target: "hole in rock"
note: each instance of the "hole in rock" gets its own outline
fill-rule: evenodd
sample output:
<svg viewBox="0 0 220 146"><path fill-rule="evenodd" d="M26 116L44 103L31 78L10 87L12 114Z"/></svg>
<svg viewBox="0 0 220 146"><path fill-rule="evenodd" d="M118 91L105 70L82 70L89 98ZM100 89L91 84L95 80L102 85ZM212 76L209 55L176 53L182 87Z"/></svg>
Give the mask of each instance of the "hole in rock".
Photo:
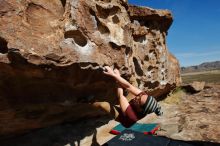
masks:
<svg viewBox="0 0 220 146"><path fill-rule="evenodd" d="M144 87L148 87L148 89L154 89L158 87L159 86L159 82L157 81L153 82L153 83L149 81L147 81L146 83L145 81Z"/></svg>
<svg viewBox="0 0 220 146"><path fill-rule="evenodd" d="M133 60L135 68L135 72L136 72L138 76L143 76L143 70L142 70L140 65L136 57L133 57Z"/></svg>
<svg viewBox="0 0 220 146"><path fill-rule="evenodd" d="M110 33L109 29L100 22L98 20L97 26L98 24L98 30L99 30L101 34L109 34Z"/></svg>
<svg viewBox="0 0 220 146"><path fill-rule="evenodd" d="M157 59L158 57L156 50L154 49L155 50L150 50L149 52L150 54L154 54L154 55ZM154 46L154 48L155 48L155 47Z"/></svg>
<svg viewBox="0 0 220 146"><path fill-rule="evenodd" d="M90 8L90 13L95 19L97 26L98 29L101 34L109 34L110 33L110 29L109 31L108 27L106 27L106 26L101 23L103 22L100 22L96 15L96 13L92 10Z"/></svg>
<svg viewBox="0 0 220 146"><path fill-rule="evenodd" d="M142 26L146 26L145 27L150 28L150 30L159 30L160 28L160 26L161 24L153 19L149 18L151 19L146 19L148 20L144 19L146 20L140 19L135 19L140 22L138 23ZM155 35L153 32L152 35Z"/></svg>
<svg viewBox="0 0 220 146"><path fill-rule="evenodd" d="M137 23L141 26L150 27L151 23L149 20L135 19L132 21L132 23L137 24Z"/></svg>
<svg viewBox="0 0 220 146"><path fill-rule="evenodd" d="M68 38L73 38L76 44L77 44L82 47L83 47L87 44L87 40L85 36L78 30L73 30L65 32L64 36L66 40Z"/></svg>
<svg viewBox="0 0 220 146"><path fill-rule="evenodd" d="M162 46L162 44L159 40L158 42L158 45L161 46Z"/></svg>
<svg viewBox="0 0 220 146"><path fill-rule="evenodd" d="M132 53L132 49L130 47L126 47L125 52L126 55L130 55L128 54Z"/></svg>
<svg viewBox="0 0 220 146"><path fill-rule="evenodd" d="M8 52L8 49L7 44L8 44L6 40L4 38L0 37L0 53L4 54Z"/></svg>
<svg viewBox="0 0 220 146"><path fill-rule="evenodd" d="M95 10L90 9L89 12L91 16L93 22L94 22L96 28L97 26L97 22L99 21L97 17L95 12L93 11Z"/></svg>
<svg viewBox="0 0 220 146"><path fill-rule="evenodd" d="M121 11L121 10L118 6L114 6L108 10L110 11L109 15L115 15L116 13L120 13Z"/></svg>
<svg viewBox="0 0 220 146"><path fill-rule="evenodd" d="M150 27L151 25L152 24L148 21L144 21L143 24L143 26Z"/></svg>
<svg viewBox="0 0 220 146"><path fill-rule="evenodd" d="M66 4L66 0L61 0L61 2L63 6L64 8Z"/></svg>
<svg viewBox="0 0 220 146"><path fill-rule="evenodd" d="M148 71L151 71L154 67L153 66L149 66L148 69Z"/></svg>
<svg viewBox="0 0 220 146"><path fill-rule="evenodd" d="M101 1L109 3L110 2L112 1L110 0L101 0Z"/></svg>
<svg viewBox="0 0 220 146"><path fill-rule="evenodd" d="M110 7L108 8L104 8L98 5L96 5L97 11L98 11L98 15L102 18L105 19L111 15L115 15L115 14L120 12L120 8L117 6Z"/></svg>
<svg viewBox="0 0 220 146"><path fill-rule="evenodd" d="M135 42L144 43L146 40L146 36L133 36Z"/></svg>
<svg viewBox="0 0 220 146"><path fill-rule="evenodd" d="M113 23L118 24L120 21L117 15L113 16L112 19Z"/></svg>
<svg viewBox="0 0 220 146"><path fill-rule="evenodd" d="M149 61L149 59L148 55L145 55L144 59L145 61Z"/></svg>
<svg viewBox="0 0 220 146"><path fill-rule="evenodd" d="M119 46L113 42L109 42L109 44L112 48L117 50L121 50L121 46Z"/></svg>
<svg viewBox="0 0 220 146"><path fill-rule="evenodd" d="M138 86L140 86L141 82L141 80L140 79L136 79Z"/></svg>

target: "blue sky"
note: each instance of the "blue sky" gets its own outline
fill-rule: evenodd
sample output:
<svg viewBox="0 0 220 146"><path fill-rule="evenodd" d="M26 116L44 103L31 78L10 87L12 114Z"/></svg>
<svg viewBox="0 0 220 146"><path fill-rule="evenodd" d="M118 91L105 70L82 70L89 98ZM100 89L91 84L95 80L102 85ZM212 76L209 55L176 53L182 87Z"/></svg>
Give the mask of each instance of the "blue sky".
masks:
<svg viewBox="0 0 220 146"><path fill-rule="evenodd" d="M158 9L167 9L171 11L173 15L174 19L173 23L168 31L167 42L168 47L170 52L175 55L178 59L181 66L188 66L201 64L203 62L215 61L220 60L220 0L128 0L128 3L141 6L146 6Z"/></svg>

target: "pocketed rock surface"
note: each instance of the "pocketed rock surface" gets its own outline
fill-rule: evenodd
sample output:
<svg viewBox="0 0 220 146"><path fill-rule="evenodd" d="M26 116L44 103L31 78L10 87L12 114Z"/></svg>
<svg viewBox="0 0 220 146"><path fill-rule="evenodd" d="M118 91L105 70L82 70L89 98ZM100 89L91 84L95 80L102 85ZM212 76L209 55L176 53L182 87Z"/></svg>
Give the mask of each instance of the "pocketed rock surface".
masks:
<svg viewBox="0 0 220 146"><path fill-rule="evenodd" d="M169 52L166 43L166 38L167 32L173 20L171 12L167 10L157 10L146 7L130 6L127 1L115 0L55 0L51 1L47 0L0 0L0 134L1 138L27 132L34 129L45 127L69 121L75 121L87 117L92 117L107 114L96 107L100 107L109 112L114 112L113 107L116 104L115 99L115 83L112 78L107 77L103 75L101 68L106 65L119 68L122 76L135 85L142 89L147 91L156 97L167 93L181 82L178 60ZM108 105L102 102L108 102Z"/></svg>

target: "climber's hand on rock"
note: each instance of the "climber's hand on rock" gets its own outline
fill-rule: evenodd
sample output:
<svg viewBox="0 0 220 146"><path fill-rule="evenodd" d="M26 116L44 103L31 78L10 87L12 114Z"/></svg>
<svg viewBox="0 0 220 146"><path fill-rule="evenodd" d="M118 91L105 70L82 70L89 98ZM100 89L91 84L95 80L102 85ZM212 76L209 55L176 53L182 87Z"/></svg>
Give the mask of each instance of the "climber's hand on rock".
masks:
<svg viewBox="0 0 220 146"><path fill-rule="evenodd" d="M103 70L103 73L110 76L115 77L116 75L111 67L107 66L105 66Z"/></svg>

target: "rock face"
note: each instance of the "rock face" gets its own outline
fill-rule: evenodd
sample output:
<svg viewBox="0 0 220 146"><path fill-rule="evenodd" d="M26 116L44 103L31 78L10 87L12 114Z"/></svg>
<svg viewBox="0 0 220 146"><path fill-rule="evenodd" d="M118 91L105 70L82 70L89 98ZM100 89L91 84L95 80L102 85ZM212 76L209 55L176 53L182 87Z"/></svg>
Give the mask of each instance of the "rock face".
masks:
<svg viewBox="0 0 220 146"><path fill-rule="evenodd" d="M179 72L179 65L177 60L168 51L166 44L166 37L167 31L172 22L172 17L170 11L160 10L156 10L149 8L132 6L128 5L126 1L114 0L55 0L51 1L45 0L0 0L0 112L0 135L7 135L19 133L27 131L31 129L40 128L70 120L76 120L88 116L93 116L103 114L101 111L96 109L97 104L107 101L111 104L116 104L114 91L115 83L111 78L104 76L100 68L105 65L119 68L122 74L126 79L155 96L159 96L167 93L173 88L181 82Z"/></svg>
<svg viewBox="0 0 220 146"><path fill-rule="evenodd" d="M164 110L164 115L153 122L161 122L161 131L157 134L167 136L176 139L188 141L207 141L217 143L219 143L215 145L219 145L220 141L219 136L220 138L220 128L219 124L220 118L220 108L219 104L220 98L220 85L209 84L205 89L198 93L189 95L185 94L180 95L178 103L172 102L174 103L163 102L162 106ZM210 143L206 145L211 145Z"/></svg>
<svg viewBox="0 0 220 146"><path fill-rule="evenodd" d="M193 82L189 84L184 86L185 90L189 92L194 93L199 92L203 90L205 86L205 82L203 81L204 82L194 81Z"/></svg>

